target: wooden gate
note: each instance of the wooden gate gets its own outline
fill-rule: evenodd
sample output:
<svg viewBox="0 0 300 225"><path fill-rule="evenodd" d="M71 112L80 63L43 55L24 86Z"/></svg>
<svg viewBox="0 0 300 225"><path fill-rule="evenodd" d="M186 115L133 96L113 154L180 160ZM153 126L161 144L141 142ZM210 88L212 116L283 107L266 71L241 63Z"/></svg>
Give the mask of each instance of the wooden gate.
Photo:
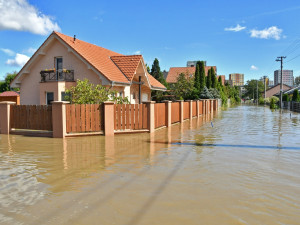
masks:
<svg viewBox="0 0 300 225"><path fill-rule="evenodd" d="M92 132L96 132L103 131L104 124L103 117L104 112L103 109L103 105L95 104L70 104L66 105L66 129L67 133L75 133Z"/></svg>
<svg viewBox="0 0 300 225"><path fill-rule="evenodd" d="M143 130L148 129L148 106L145 104L118 104L114 106L114 129L118 131Z"/></svg>
<svg viewBox="0 0 300 225"><path fill-rule="evenodd" d="M19 129L38 130L43 130L52 131L52 106L42 105L11 105L10 118L11 128Z"/></svg>

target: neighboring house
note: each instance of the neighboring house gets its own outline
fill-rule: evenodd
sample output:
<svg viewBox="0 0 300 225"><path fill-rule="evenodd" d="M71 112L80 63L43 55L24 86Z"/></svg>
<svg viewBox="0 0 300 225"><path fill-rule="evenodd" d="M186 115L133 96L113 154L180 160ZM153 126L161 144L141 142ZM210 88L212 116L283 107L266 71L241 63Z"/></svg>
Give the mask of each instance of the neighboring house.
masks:
<svg viewBox="0 0 300 225"><path fill-rule="evenodd" d="M2 93L0 93L0 102L5 101L17 102L15 103L18 105L20 105L20 97L19 93L12 91L6 91Z"/></svg>
<svg viewBox="0 0 300 225"><path fill-rule="evenodd" d="M176 83L177 81L178 76L182 73L186 74L187 77L194 77L195 73L196 67L171 67L168 73L166 80L166 82L172 84L172 83ZM205 73L206 77L208 73L209 68L210 70L212 66L205 66ZM216 66L213 66L215 73L217 73L217 69Z"/></svg>
<svg viewBox="0 0 300 225"><path fill-rule="evenodd" d="M100 84L117 91L119 96L127 97L131 103L137 103L151 100L151 90L155 90L166 91L165 87L147 72L142 55L123 55L95 45L77 39L57 32L53 32L24 66L11 83L11 87L16 87L20 88L20 98L21 104L42 105L51 103L51 101L59 101L64 100L65 90L75 86L78 79L82 80L87 79L94 84ZM141 92L139 95L139 88Z"/></svg>
<svg viewBox="0 0 300 225"><path fill-rule="evenodd" d="M264 95L264 91L262 96L265 97L263 98L268 98L273 96L275 95L279 95L280 93L280 84L277 85L272 87L267 90L266 91L266 97ZM287 85L283 84L283 91L286 91L291 89L291 87Z"/></svg>

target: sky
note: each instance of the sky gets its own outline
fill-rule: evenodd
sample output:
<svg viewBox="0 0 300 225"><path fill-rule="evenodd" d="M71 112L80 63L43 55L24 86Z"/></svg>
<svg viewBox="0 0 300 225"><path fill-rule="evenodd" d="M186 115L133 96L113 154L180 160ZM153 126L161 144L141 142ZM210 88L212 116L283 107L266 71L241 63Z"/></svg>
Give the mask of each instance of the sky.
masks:
<svg viewBox="0 0 300 225"><path fill-rule="evenodd" d="M122 1L86 0L82 2L76 1L46 0L0 0L0 80L4 79L7 72L19 71L36 50L54 30L58 31L70 36L76 35L78 39L127 55L142 54L146 63L151 66L155 58L159 59L161 70L167 70L171 67L185 67L188 60L205 60L209 66L217 66L217 75L225 75L227 80L230 73L245 73L245 81L259 78L267 74L272 81L274 77L274 70L280 69L280 63L274 60L279 56L285 56L283 67L294 71L294 76L300 76L300 25L299 20L300 2L293 0L278 1L254 0L201 1L193 0L164 0L140 1L132 0Z"/></svg>

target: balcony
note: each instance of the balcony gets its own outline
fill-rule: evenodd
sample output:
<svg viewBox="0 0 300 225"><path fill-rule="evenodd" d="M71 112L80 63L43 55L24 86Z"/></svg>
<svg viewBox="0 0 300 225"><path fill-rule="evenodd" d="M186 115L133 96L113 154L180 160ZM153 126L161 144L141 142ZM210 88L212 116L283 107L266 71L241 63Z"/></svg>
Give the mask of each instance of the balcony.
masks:
<svg viewBox="0 0 300 225"><path fill-rule="evenodd" d="M74 70L68 70L64 69L62 70L43 70L40 72L41 76L41 82L56 81L74 81Z"/></svg>

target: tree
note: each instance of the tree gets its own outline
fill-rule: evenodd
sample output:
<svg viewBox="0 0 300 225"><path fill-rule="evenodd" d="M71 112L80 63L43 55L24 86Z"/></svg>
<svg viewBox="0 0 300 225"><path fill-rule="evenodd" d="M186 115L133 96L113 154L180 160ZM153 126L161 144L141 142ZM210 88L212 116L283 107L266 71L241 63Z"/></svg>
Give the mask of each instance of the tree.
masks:
<svg viewBox="0 0 300 225"><path fill-rule="evenodd" d="M152 76L165 86L167 87L167 84L165 79L164 78L163 74L160 69L159 62L157 58L156 57L152 65L152 67L150 73Z"/></svg>
<svg viewBox="0 0 300 225"><path fill-rule="evenodd" d="M222 87L223 86L222 81L221 75L220 77L219 75L218 81L220 86Z"/></svg>
<svg viewBox="0 0 300 225"><path fill-rule="evenodd" d="M289 102L290 100L289 95L287 94L283 94L282 101L284 101Z"/></svg>
<svg viewBox="0 0 300 225"><path fill-rule="evenodd" d="M205 77L205 66L203 61L202 60L199 64L200 76L200 91L199 89L200 93L204 88L206 86L205 79L206 75ZM198 65L198 62L197 63Z"/></svg>
<svg viewBox="0 0 300 225"><path fill-rule="evenodd" d="M206 86L209 90L212 86L212 82L211 75L212 77L211 72L211 71L209 68L208 73L206 80Z"/></svg>
<svg viewBox="0 0 300 225"><path fill-rule="evenodd" d="M177 99L185 100L189 98L194 89L194 85L193 78L187 77L186 74L182 73L178 75L177 82L176 82L172 90Z"/></svg>
<svg viewBox="0 0 300 225"><path fill-rule="evenodd" d="M212 86L211 84L212 88L216 88L217 84L217 80L215 72L213 67L211 67L211 80Z"/></svg>
<svg viewBox="0 0 300 225"><path fill-rule="evenodd" d="M201 87L200 86L200 68L198 63L197 61L196 67L194 81L194 86L196 90L200 91Z"/></svg>
<svg viewBox="0 0 300 225"><path fill-rule="evenodd" d="M298 77L295 77L295 81L294 84L296 85L300 85L300 76L296 76Z"/></svg>
<svg viewBox="0 0 300 225"><path fill-rule="evenodd" d="M259 99L260 96L262 96L262 94L264 91L264 85L263 81L251 80L249 82L249 79L246 83L245 88L247 91L245 95L246 97L247 95L250 99L254 98L255 99ZM257 83L258 85L258 97L257 94Z"/></svg>
<svg viewBox="0 0 300 225"><path fill-rule="evenodd" d="M116 91L113 91L99 84L95 86L87 79L83 80L77 80L77 85L68 90L66 90L66 99L71 102L75 104L99 104L109 100L113 101L117 104L129 103L128 98L118 97Z"/></svg>
<svg viewBox="0 0 300 225"><path fill-rule="evenodd" d="M200 98L203 99L213 99L214 98L212 94L210 92L207 87L204 87L204 88L200 94Z"/></svg>
<svg viewBox="0 0 300 225"><path fill-rule="evenodd" d="M293 93L292 101L300 102L300 97L298 89L295 89Z"/></svg>
<svg viewBox="0 0 300 225"><path fill-rule="evenodd" d="M5 79L5 81L0 83L0 92L8 91L12 89L10 86L10 84L15 77L16 77L17 73L16 71L15 71L11 73L7 73ZM20 90L18 89L13 89L16 90Z"/></svg>

